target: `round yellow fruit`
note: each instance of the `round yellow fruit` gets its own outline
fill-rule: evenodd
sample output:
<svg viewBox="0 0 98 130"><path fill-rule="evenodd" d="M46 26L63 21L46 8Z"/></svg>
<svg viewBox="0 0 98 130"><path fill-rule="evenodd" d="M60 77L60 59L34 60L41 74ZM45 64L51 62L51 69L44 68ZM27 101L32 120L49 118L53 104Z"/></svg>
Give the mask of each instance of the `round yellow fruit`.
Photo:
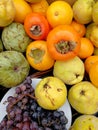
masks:
<svg viewBox="0 0 98 130"><path fill-rule="evenodd" d="M92 115L82 115L77 118L76 119L70 129L71 130L98 130L98 118L96 116Z"/></svg>
<svg viewBox="0 0 98 130"><path fill-rule="evenodd" d="M42 79L37 85L35 89L35 96L37 99L38 104L43 108L49 110L55 110L60 108L66 101L67 93L67 89L65 84L58 78L50 76L47 77Z"/></svg>
<svg viewBox="0 0 98 130"><path fill-rule="evenodd" d="M48 21L51 26L51 27L55 27L59 25L67 24L67 25L71 24L73 17L73 11L70 5L71 4L66 3L68 2L63 1L59 0L61 1L55 1L49 5L48 10L47 8L46 16Z"/></svg>

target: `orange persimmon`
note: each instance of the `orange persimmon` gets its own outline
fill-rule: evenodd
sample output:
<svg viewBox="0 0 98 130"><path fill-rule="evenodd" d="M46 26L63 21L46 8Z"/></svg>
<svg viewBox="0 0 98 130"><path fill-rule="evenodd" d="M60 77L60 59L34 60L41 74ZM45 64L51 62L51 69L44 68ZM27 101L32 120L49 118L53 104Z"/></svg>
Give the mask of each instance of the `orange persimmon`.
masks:
<svg viewBox="0 0 98 130"><path fill-rule="evenodd" d="M33 13L29 13L26 17L24 21L24 26L25 30L29 37L35 40L45 40L47 36L49 31L50 31L50 26L46 18L43 14L36 12L31 12Z"/></svg>
<svg viewBox="0 0 98 130"><path fill-rule="evenodd" d="M86 26L83 24L78 23L77 21L73 20L71 24L72 27L78 32L81 37L83 37L86 33Z"/></svg>
<svg viewBox="0 0 98 130"><path fill-rule="evenodd" d="M47 46L46 41L42 40L36 40L32 42L27 46L26 55L28 61L31 66L32 67L37 70L42 71L50 69L52 66L53 68L54 63L54 59L52 59L47 49Z"/></svg>
<svg viewBox="0 0 98 130"><path fill-rule="evenodd" d="M54 28L48 33L47 40L47 46L48 50L51 55L53 59L58 60L68 60L74 57L79 53L80 45L80 37L73 27L69 25L60 25Z"/></svg>

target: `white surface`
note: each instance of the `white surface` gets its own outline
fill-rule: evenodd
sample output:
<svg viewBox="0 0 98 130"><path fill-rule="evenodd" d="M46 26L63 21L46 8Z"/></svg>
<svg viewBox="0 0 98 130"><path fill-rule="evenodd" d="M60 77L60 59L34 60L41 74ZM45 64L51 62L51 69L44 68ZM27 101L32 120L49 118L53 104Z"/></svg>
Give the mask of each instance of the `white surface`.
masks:
<svg viewBox="0 0 98 130"><path fill-rule="evenodd" d="M6 114L6 109L7 103L4 102L6 102L8 97L11 96L13 96L15 92L15 87L14 87L10 89L9 90L6 94L5 94L0 103L0 123L4 117L7 113ZM59 110L63 110L68 120L68 122L66 126L68 130L70 128L72 120L72 116L70 104L69 105L68 99L65 103ZM34 78L32 80L32 86L35 87L36 87L36 84L42 79Z"/></svg>

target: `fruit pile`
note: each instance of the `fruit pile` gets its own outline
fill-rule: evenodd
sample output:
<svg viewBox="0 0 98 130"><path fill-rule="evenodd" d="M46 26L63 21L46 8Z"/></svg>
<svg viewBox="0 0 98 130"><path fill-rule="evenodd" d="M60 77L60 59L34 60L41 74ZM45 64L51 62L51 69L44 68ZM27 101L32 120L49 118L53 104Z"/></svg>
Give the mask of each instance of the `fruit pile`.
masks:
<svg viewBox="0 0 98 130"><path fill-rule="evenodd" d="M45 71L52 69L52 73L51 76L60 80L65 84L66 91L61 88L60 89L56 88L60 91L56 93L54 89L51 91L53 86L54 82L50 84L50 80L44 82L44 85L42 85L43 90L43 95L39 95L42 96L47 94L48 88L51 93L51 98L54 93L59 97L61 90L65 91L65 97L67 96L69 102L73 109L74 109L79 113L85 115L85 116L90 115L97 113L98 109L98 10L97 12L98 5L98 1L94 0L32 0L1 0L0 3L0 50L0 85L6 88L10 88L19 85L31 74L33 70L43 73ZM84 124L86 125L81 129L84 130L88 128L92 130L92 128L97 129L93 122L89 122ZM72 124L71 130L81 130L73 125ZM38 93L41 93L40 89L38 89ZM60 98L60 101L63 101L63 98ZM77 121L79 126L80 122ZM98 120L95 121L98 123ZM46 97L50 98L50 96ZM41 99L40 97L37 98Z"/></svg>

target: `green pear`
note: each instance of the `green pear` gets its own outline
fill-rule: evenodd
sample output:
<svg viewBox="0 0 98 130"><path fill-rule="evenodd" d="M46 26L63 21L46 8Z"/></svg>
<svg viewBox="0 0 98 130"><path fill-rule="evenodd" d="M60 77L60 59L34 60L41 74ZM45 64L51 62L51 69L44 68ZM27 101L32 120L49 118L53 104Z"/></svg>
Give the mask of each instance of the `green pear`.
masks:
<svg viewBox="0 0 98 130"><path fill-rule="evenodd" d="M98 130L98 118L96 116L92 115L82 115L77 118L75 120L73 124L69 130Z"/></svg>
<svg viewBox="0 0 98 130"><path fill-rule="evenodd" d="M82 60L77 56L67 61L56 61L54 65L53 71L53 75L56 77L57 77L62 80L65 84L72 85L77 83L81 81L82 81L83 77L84 77L84 73L85 69L84 68L84 64Z"/></svg>
<svg viewBox="0 0 98 130"><path fill-rule="evenodd" d="M80 23L83 24L87 24L91 22L92 20L92 12L93 6L95 3L95 1L93 0L77 0L73 5L73 9L74 19Z"/></svg>
<svg viewBox="0 0 98 130"><path fill-rule="evenodd" d="M82 114L95 114L98 110L98 90L91 82L87 81L81 81L81 82L74 85L69 89L68 96L68 100L72 107L78 112Z"/></svg>

